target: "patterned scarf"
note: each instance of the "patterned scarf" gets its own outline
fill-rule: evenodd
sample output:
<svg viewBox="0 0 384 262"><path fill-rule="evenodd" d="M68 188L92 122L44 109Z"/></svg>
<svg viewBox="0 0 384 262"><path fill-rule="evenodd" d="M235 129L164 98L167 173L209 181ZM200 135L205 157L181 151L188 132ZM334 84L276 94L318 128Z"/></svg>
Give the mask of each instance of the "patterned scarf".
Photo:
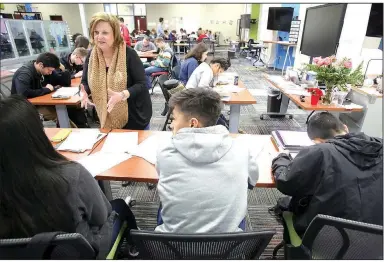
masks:
<svg viewBox="0 0 384 262"><path fill-rule="evenodd" d="M117 48L115 48L111 64L108 70L108 74L106 71L106 64L100 48L94 47L90 56L88 71L89 87L92 94L92 99L96 106L96 110L100 120L101 128L121 129L128 121L128 102L124 100L117 103L109 114L107 111L108 95L108 88L116 92L121 92L127 89L127 79L126 56L126 47L124 42Z"/></svg>

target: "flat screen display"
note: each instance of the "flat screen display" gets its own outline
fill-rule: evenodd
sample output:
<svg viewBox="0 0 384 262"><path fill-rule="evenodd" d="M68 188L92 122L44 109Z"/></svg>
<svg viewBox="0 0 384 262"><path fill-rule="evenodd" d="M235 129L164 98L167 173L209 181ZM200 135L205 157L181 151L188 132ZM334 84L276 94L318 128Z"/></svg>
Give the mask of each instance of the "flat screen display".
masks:
<svg viewBox="0 0 384 262"><path fill-rule="evenodd" d="M336 49L338 45L340 36L344 21L345 11L348 4L328 4L309 8L307 9L303 31L300 50L302 54L314 57L321 56L323 57L332 55L336 53Z"/></svg>
<svg viewBox="0 0 384 262"><path fill-rule="evenodd" d="M292 21L294 8L290 7L270 7L269 10L268 18L267 29L281 31L290 32L291 23Z"/></svg>

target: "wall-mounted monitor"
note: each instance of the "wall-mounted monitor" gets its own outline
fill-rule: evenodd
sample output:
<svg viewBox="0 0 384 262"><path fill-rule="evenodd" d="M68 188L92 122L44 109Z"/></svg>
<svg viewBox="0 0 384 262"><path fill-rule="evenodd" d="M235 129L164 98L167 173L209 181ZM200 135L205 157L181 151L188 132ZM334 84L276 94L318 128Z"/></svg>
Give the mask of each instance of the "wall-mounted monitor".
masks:
<svg viewBox="0 0 384 262"><path fill-rule="evenodd" d="M322 56L323 57L329 56L335 54L336 52L344 22L344 18L347 4L327 4L309 8L306 10L305 23L304 21L303 31L300 50L302 54L314 57Z"/></svg>
<svg viewBox="0 0 384 262"><path fill-rule="evenodd" d="M291 23L293 16L294 8L290 7L270 7L269 9L268 18L267 29L272 30L283 31L288 32L290 31Z"/></svg>
<svg viewBox="0 0 384 262"><path fill-rule="evenodd" d="M383 37L383 3L372 3L369 19L366 34L366 36L371 37Z"/></svg>

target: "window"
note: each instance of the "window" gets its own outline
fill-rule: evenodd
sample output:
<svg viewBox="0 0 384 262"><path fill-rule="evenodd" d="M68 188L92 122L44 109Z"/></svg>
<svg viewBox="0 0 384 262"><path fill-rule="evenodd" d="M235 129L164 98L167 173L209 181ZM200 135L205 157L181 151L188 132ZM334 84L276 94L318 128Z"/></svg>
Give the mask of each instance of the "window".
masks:
<svg viewBox="0 0 384 262"><path fill-rule="evenodd" d="M134 14L134 4L117 4L118 15L121 16L133 16Z"/></svg>
<svg viewBox="0 0 384 262"><path fill-rule="evenodd" d="M146 16L146 5L144 4L134 4L134 15L137 16Z"/></svg>
<svg viewBox="0 0 384 262"><path fill-rule="evenodd" d="M119 14L117 12L117 5L115 4L104 4L104 10L106 13L110 13L115 15Z"/></svg>

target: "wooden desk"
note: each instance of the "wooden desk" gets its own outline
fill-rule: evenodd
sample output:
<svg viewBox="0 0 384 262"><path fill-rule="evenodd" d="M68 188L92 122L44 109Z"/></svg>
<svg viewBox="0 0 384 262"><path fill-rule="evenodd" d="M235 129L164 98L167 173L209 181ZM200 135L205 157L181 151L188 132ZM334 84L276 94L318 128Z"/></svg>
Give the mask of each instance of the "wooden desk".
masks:
<svg viewBox="0 0 384 262"><path fill-rule="evenodd" d="M317 111L325 111L346 112L360 112L364 109L358 108L348 109L342 106L338 105L330 104L332 105L324 105L320 102L316 105L311 105L310 98L311 97L305 97L305 102L301 102L300 100L300 96L298 95L290 94L286 92L283 88L271 80L267 74L264 74L263 77L271 84L282 92L299 107L304 110ZM285 81L288 82L285 79L281 78Z"/></svg>
<svg viewBox="0 0 384 262"><path fill-rule="evenodd" d="M52 99L52 93L50 93L43 96L32 98L27 100L30 102L34 105L55 106L57 114L60 127L65 128L69 128L70 126L70 121L68 116L67 107L68 106L76 106L80 105L81 101L79 96L77 95L74 96L68 99ZM78 86L81 80L80 78L76 78L71 80L71 85L75 87Z"/></svg>
<svg viewBox="0 0 384 262"><path fill-rule="evenodd" d="M255 99L251 94L245 87L243 81L239 80L238 84L240 88L245 88L245 90L238 93L232 93L229 101L225 101L222 103L230 105L229 127L229 131L232 133L238 133L239 125L240 113L240 109L241 105L245 105L256 104L256 100Z"/></svg>
<svg viewBox="0 0 384 262"><path fill-rule="evenodd" d="M151 58L156 59L158 55L159 54L149 53L151 54L138 53L139 57L142 58Z"/></svg>
<svg viewBox="0 0 384 262"><path fill-rule="evenodd" d="M96 179L101 180L130 181L153 183L158 183L158 175L155 166L140 157L133 156L133 157L106 171L96 176ZM271 160L260 159L259 163L259 177L256 187L274 187L275 185L271 172ZM138 132L139 144L147 138L162 131L145 131L123 130L114 129L112 132ZM265 152L265 156L261 156L268 158L270 153L276 153L277 151L271 139L271 136L257 136L266 141ZM91 152L94 153L100 151L105 141L103 141ZM232 134L232 136L237 136L237 134Z"/></svg>

